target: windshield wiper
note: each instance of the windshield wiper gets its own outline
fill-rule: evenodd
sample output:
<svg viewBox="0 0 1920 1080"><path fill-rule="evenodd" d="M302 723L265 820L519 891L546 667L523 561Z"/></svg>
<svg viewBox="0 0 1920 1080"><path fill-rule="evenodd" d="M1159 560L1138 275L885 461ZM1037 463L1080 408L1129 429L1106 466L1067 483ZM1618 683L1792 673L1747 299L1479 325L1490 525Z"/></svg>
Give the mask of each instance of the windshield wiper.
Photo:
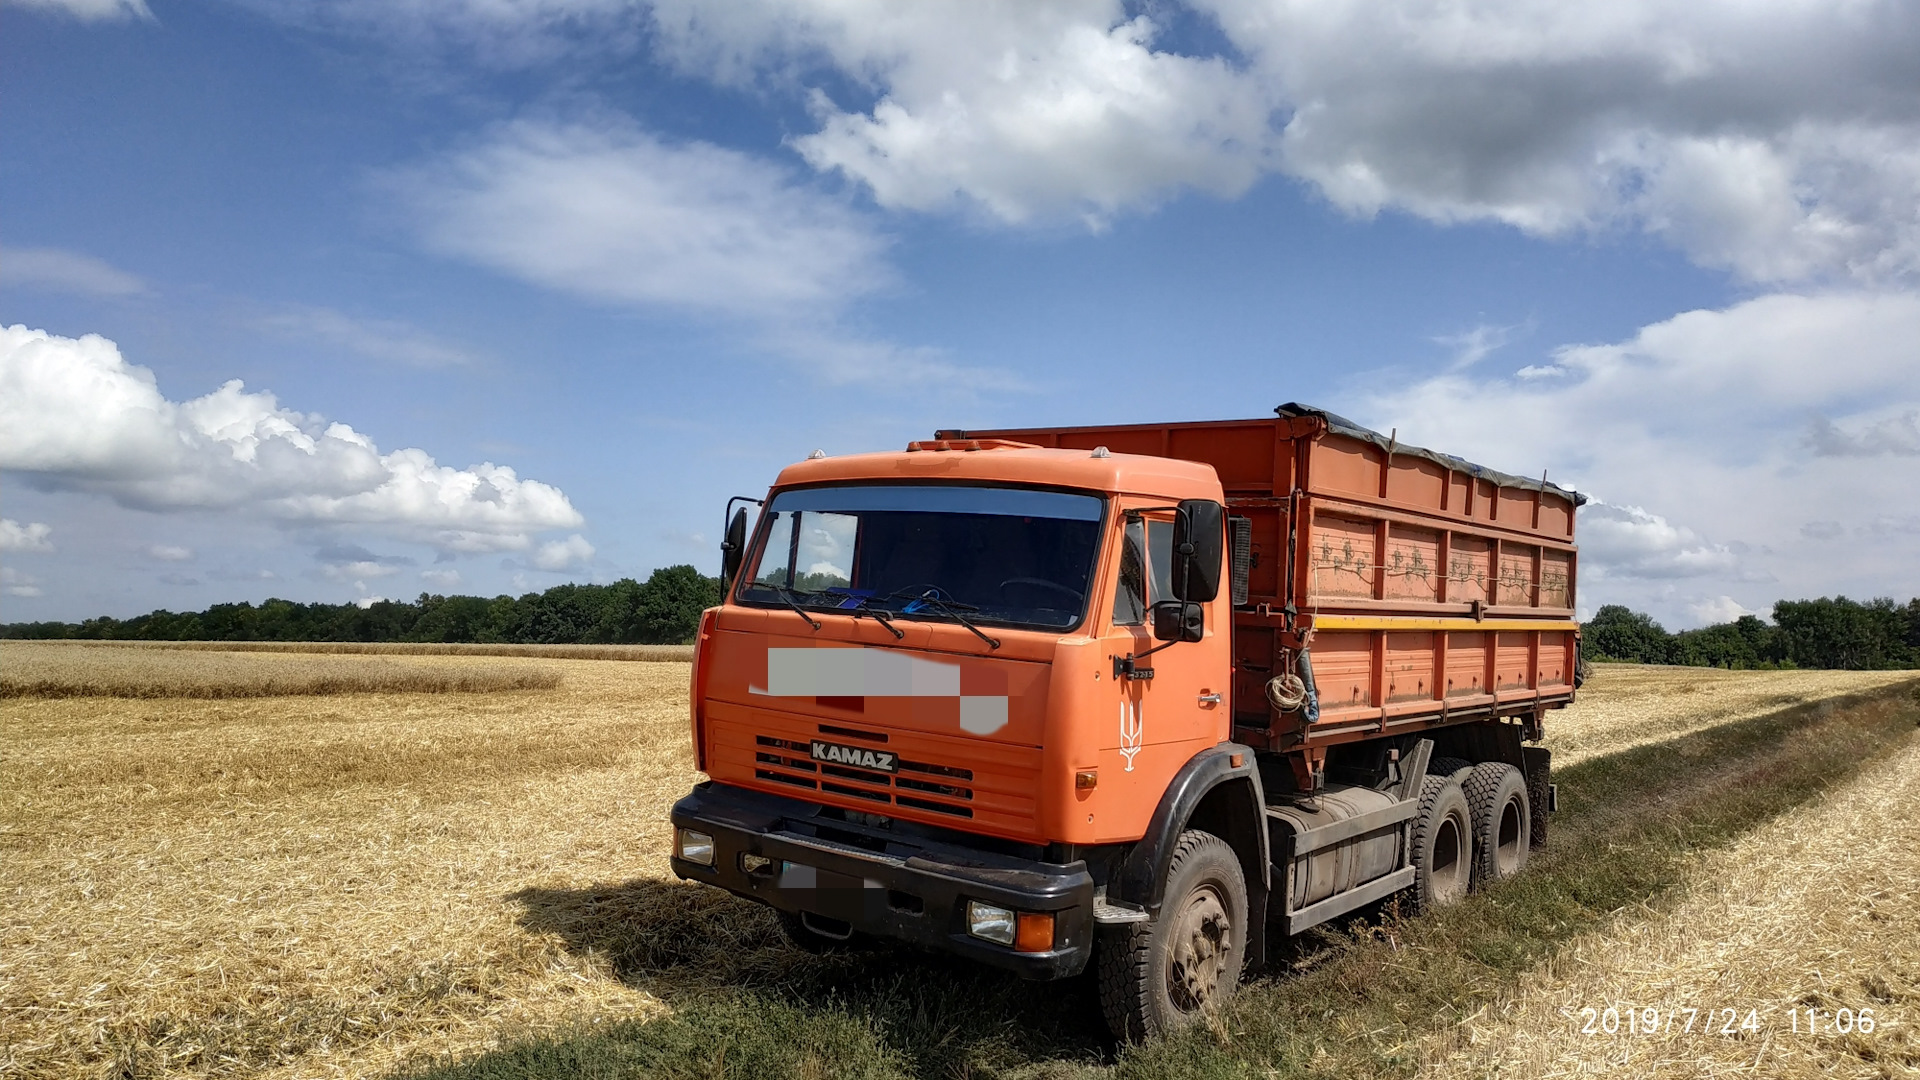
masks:
<svg viewBox="0 0 1920 1080"><path fill-rule="evenodd" d="M925 594L913 595L904 591L888 595L892 598L902 598L910 595L914 602L935 606L990 646L996 650L1002 645L999 640L989 636L963 614L963 610L979 611L977 607L949 601L939 596L937 589L929 589Z"/></svg>
<svg viewBox="0 0 1920 1080"><path fill-rule="evenodd" d="M821 629L821 624L809 614L795 598L792 592L785 587L774 583L762 581L749 582L748 589L759 588L774 592L787 606L806 621L815 632Z"/></svg>
<svg viewBox="0 0 1920 1080"><path fill-rule="evenodd" d="M892 616L879 607L868 607L873 598L870 596L858 597L858 601L851 610L857 619L862 612L871 616L885 627L896 639L904 639L905 632L894 626Z"/></svg>

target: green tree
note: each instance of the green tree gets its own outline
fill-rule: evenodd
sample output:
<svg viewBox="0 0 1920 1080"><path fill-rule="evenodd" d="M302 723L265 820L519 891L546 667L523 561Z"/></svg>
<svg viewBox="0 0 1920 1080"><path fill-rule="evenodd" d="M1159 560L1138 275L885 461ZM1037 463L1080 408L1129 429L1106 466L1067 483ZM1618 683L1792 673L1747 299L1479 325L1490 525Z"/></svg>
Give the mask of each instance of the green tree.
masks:
<svg viewBox="0 0 1920 1080"><path fill-rule="evenodd" d="M1592 620L1582 625L1582 648L1589 658L1595 660L1658 664L1675 663L1679 658L1674 638L1647 614L1636 612L1622 605L1606 605L1598 609Z"/></svg>

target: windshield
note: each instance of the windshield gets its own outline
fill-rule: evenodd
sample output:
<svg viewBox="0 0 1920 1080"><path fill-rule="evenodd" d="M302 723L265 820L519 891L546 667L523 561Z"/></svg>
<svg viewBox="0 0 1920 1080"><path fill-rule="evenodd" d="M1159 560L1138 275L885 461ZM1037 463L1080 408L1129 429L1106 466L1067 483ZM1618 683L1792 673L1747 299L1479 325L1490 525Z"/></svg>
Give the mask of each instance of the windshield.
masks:
<svg viewBox="0 0 1920 1080"><path fill-rule="evenodd" d="M743 602L773 605L795 602L812 609L879 610L884 616L954 620L1056 629L1076 626L1085 611L1105 503L1097 496L1031 489L950 485L863 485L783 491L769 503L763 543L737 594Z"/></svg>

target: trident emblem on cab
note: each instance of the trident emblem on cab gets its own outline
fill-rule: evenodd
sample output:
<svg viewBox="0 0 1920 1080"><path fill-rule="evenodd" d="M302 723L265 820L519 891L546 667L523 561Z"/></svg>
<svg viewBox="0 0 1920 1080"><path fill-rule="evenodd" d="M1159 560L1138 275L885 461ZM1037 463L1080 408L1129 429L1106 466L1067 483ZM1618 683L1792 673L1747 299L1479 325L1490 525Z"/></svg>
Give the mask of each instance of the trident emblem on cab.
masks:
<svg viewBox="0 0 1920 1080"><path fill-rule="evenodd" d="M1120 704L1119 721L1119 731L1122 745L1120 751L1126 763L1124 771L1130 772L1134 770L1134 758L1140 750L1143 730L1141 703L1122 700Z"/></svg>

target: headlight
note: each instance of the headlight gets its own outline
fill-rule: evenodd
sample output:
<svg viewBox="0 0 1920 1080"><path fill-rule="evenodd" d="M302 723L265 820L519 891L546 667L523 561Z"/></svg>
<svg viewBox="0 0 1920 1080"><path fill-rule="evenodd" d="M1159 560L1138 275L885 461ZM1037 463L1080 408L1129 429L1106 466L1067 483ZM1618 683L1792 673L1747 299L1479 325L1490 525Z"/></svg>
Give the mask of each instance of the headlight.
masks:
<svg viewBox="0 0 1920 1080"><path fill-rule="evenodd" d="M683 860L705 866L713 866L715 857L713 839L710 835L690 829L677 829L677 844L679 856Z"/></svg>
<svg viewBox="0 0 1920 1080"><path fill-rule="evenodd" d="M967 907L968 931L970 935L1011 947L1015 940L1016 930L1015 913L1008 909L970 900Z"/></svg>

